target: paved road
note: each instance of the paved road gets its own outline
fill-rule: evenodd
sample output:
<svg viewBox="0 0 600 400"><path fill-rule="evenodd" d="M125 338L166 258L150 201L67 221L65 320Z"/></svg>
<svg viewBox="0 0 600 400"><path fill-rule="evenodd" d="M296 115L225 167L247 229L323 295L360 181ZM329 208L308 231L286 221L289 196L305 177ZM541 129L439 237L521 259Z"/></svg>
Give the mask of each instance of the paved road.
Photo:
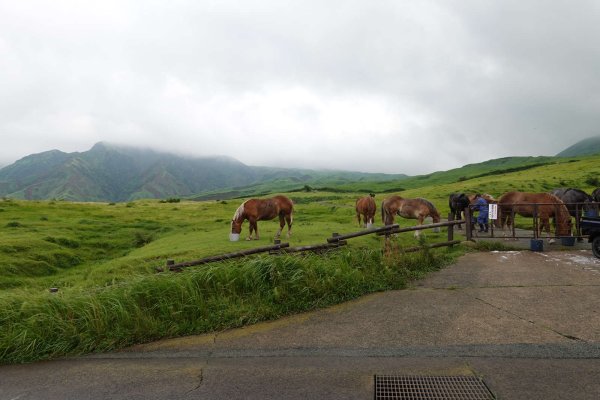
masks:
<svg viewBox="0 0 600 400"><path fill-rule="evenodd" d="M600 260L594 259L589 250L537 253L523 251L468 254L451 266L415 283L410 289L373 294L335 307L225 332L156 342L105 355L23 365L0 367L0 399L280 399L373 399L373 374L474 375L481 377L498 399L600 399Z"/></svg>

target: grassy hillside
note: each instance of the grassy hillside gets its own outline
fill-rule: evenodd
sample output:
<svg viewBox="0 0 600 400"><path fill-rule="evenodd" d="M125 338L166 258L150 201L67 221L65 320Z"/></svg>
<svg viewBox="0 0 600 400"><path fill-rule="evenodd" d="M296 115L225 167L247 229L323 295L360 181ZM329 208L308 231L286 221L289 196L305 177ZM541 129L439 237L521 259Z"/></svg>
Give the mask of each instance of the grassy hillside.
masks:
<svg viewBox="0 0 600 400"><path fill-rule="evenodd" d="M461 248L450 251L443 249L408 257L386 258L381 255L382 238L372 236L353 239L349 246L325 256L266 256L190 269L180 274L155 272L170 258L181 261L268 244L279 226L275 221L258 222L262 240L250 242L228 242L228 235L231 216L242 200L162 202L155 200L142 200L126 203L76 203L61 201L28 201L4 199L0 203L0 362L14 362L108 350L155 339L227 328L339 302L373 291L404 287L407 281L443 264L461 252ZM428 197L445 216L448 212L447 197L450 192L487 192L497 196L508 190L546 191L558 186L573 186L589 191L599 185L600 156L546 161L532 158L527 166L512 159L503 163L493 162L485 168L471 166L422 178L415 177L381 184L382 192L404 184L403 197ZM333 232L351 232L358 229L354 214L354 200L363 193L320 191L288 193L296 205L291 246L321 243ZM419 242L409 233L397 238L401 246L414 246ZM427 232L427 241L443 241L446 233ZM378 205L389 194L380 192L376 197ZM349 182L348 191L362 184ZM402 225L412 225L415 221L399 220ZM51 287L60 288L57 294L49 293ZM247 234L247 223L242 234Z"/></svg>
<svg viewBox="0 0 600 400"><path fill-rule="evenodd" d="M528 177L527 170L532 172L533 179L537 179L538 168L562 165L572 163L577 163L586 159L585 157L573 158L551 157L508 157L475 164L469 164L459 168L423 175L390 179L383 176L376 179L341 177L334 179L328 175L308 182L292 179L281 179L248 186L204 192L190 197L190 199L223 199L256 196L260 196L279 191L296 191L301 190L307 185L316 190L352 193L367 193L371 192L382 194L406 191L410 193L415 189L433 187L440 185L449 185L448 188L472 188L482 182L484 187L489 187L491 192L500 192L505 188L497 188L484 183L494 181L494 177L502 177L517 172L522 172L523 174L510 175L517 177ZM577 171L575 175L560 175L559 181L546 179L547 187L566 186L594 186L584 183L588 176L593 176L593 171ZM564 167L557 167L558 171L578 169L571 166ZM592 157L591 165L593 169L594 160L599 161L599 157ZM543 185L533 185L539 188L545 190ZM527 184L526 188L532 188Z"/></svg>

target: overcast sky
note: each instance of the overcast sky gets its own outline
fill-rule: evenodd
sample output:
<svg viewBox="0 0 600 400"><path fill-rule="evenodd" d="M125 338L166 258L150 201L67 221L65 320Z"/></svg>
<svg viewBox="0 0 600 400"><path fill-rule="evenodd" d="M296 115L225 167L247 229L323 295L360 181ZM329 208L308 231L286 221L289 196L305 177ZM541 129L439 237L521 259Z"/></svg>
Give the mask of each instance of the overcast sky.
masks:
<svg viewBox="0 0 600 400"><path fill-rule="evenodd" d="M600 134L600 1L490 1L402 0L351 1L220 0L180 1L57 1L0 0L0 165L8 164L29 154L48 150L85 151L98 141L144 146L191 155L229 155L249 165L342 169L375 172L418 174L453 168L498 157L524 155L553 155L579 140Z"/></svg>

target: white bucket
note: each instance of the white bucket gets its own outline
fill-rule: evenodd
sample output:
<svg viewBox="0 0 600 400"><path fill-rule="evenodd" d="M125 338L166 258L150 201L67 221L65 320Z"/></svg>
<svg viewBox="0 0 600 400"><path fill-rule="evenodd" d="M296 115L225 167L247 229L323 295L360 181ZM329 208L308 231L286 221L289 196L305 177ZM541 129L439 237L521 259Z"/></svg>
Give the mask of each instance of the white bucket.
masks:
<svg viewBox="0 0 600 400"><path fill-rule="evenodd" d="M229 237L230 241L235 242L235 241L239 241L240 235L241 234L230 233Z"/></svg>
<svg viewBox="0 0 600 400"><path fill-rule="evenodd" d="M366 226L367 229L369 229L373 228L373 223L367 223Z"/></svg>

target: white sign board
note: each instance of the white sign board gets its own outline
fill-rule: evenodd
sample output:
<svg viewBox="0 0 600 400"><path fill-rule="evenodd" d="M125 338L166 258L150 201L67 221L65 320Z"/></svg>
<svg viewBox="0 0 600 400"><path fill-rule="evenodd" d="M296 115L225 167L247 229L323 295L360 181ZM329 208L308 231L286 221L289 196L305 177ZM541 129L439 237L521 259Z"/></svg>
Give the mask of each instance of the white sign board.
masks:
<svg viewBox="0 0 600 400"><path fill-rule="evenodd" d="M492 220L497 220L497 208L498 210L497 204L489 204L488 207L489 215L489 219Z"/></svg>

